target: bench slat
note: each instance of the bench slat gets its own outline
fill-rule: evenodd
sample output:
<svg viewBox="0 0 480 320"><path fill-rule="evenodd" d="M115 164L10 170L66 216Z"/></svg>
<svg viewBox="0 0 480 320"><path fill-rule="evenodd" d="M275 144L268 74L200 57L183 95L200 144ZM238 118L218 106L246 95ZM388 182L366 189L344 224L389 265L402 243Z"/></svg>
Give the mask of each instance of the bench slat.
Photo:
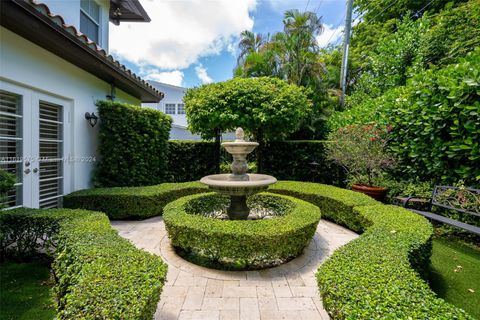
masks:
<svg viewBox="0 0 480 320"><path fill-rule="evenodd" d="M408 210L410 210L425 217L447 224L463 229L476 234L480 236L480 228L475 226L471 225L455 220L436 214L428 212L411 209Z"/></svg>

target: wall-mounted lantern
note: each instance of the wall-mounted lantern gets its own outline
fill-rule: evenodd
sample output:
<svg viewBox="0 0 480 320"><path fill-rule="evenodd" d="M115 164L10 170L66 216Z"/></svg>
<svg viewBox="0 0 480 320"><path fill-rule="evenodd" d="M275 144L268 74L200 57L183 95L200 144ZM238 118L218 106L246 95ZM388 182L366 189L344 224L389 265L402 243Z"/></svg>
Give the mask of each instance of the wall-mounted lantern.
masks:
<svg viewBox="0 0 480 320"><path fill-rule="evenodd" d="M92 113L86 112L85 115L85 119L90 122L88 123L92 126L90 127L94 127L96 124L98 120L98 115L97 117L93 111Z"/></svg>

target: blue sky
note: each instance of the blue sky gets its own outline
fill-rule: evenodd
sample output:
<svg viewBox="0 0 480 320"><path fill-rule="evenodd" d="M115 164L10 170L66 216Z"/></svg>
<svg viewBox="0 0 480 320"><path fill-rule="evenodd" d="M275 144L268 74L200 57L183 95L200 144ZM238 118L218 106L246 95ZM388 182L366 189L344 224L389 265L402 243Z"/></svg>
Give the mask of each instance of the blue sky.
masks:
<svg viewBox="0 0 480 320"><path fill-rule="evenodd" d="M176 0L172 1L140 0L153 21L147 24L125 23L118 27L111 25L110 49L112 54L134 72L145 78L187 87L191 87L211 82L223 81L232 78L232 71L235 66L239 33L246 29L258 33L274 33L281 30L283 13L289 9L317 11L325 26L325 32L317 40L323 47L330 39L330 43L337 43L341 40L345 9L345 0L226 0Z"/></svg>

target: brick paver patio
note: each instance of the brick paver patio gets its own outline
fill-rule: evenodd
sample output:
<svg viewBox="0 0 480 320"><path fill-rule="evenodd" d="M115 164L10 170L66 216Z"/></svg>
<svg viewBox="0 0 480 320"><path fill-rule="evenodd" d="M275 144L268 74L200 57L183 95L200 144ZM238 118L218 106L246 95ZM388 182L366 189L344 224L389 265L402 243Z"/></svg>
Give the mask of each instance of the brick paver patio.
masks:
<svg viewBox="0 0 480 320"><path fill-rule="evenodd" d="M322 305L314 274L320 264L336 249L357 237L355 233L332 223L322 220L319 224L313 240L301 256L279 267L258 271L231 272L208 269L190 263L177 256L171 247L162 218L157 217L141 221L112 221L112 226L118 230L120 235L130 240L138 247L162 257L169 265L167 280L154 319L203 319L214 320L218 319L267 320L292 319L301 320L330 319Z"/></svg>

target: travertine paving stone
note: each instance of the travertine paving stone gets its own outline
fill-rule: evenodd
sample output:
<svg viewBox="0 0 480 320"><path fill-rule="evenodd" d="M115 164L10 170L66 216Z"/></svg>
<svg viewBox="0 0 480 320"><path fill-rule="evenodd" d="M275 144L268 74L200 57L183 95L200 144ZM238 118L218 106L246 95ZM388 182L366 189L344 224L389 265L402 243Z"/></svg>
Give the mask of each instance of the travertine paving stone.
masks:
<svg viewBox="0 0 480 320"><path fill-rule="evenodd" d="M301 256L279 267L257 271L231 272L208 269L193 264L177 256L171 247L162 217L156 217L141 221L112 221L112 225L122 237L129 239L138 247L154 254L160 255L169 266L167 278L155 316L159 320L192 320L196 319L219 320L274 320L283 319L306 320L329 320L327 312L323 308L314 274L321 263L339 247L356 238L356 234L344 228L321 219L314 238Z"/></svg>

